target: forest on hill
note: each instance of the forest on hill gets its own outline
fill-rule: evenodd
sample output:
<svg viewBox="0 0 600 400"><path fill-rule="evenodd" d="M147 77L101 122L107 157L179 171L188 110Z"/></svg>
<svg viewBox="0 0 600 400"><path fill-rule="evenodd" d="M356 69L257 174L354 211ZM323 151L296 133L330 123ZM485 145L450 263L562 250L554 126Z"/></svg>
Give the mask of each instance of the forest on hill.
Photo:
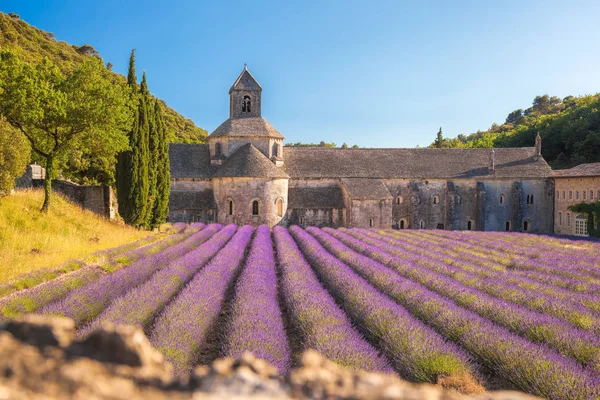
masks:
<svg viewBox="0 0 600 400"><path fill-rule="evenodd" d="M454 138L444 138L441 127L435 140L429 147L462 148L493 147L525 147L534 146L536 135L539 133L543 140L542 149L542 155L554 169L560 169L569 168L583 163L600 162L600 93L593 95L588 95L576 97L568 96L562 99L555 96L543 95L535 97L531 106L525 109L518 109L511 112L501 124L495 123L487 130L466 135L462 134Z"/></svg>
<svg viewBox="0 0 600 400"><path fill-rule="evenodd" d="M101 59L97 51L89 43L79 46L56 40L53 33L44 31L28 24L17 15L13 13L7 14L0 12L0 48L18 48L22 50L21 54L25 60L33 63L40 62L43 58L47 58L63 72L69 71L84 60L86 56L93 56ZM184 117L168 106L164 100L160 100L164 112L168 138L171 142L182 143L203 143L207 135L207 131L196 126L193 121ZM125 76L115 73L116 76L125 81ZM108 69L112 69L112 63L106 63ZM124 59L129 55L124 54Z"/></svg>

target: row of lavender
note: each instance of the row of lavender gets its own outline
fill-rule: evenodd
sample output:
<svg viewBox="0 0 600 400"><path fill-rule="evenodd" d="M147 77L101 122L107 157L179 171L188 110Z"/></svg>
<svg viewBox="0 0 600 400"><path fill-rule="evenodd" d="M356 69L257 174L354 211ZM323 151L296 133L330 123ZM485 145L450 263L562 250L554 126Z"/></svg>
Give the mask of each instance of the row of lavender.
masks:
<svg viewBox="0 0 600 400"><path fill-rule="evenodd" d="M102 323L132 323L142 326L150 335L152 341L175 366L178 373L189 371L196 363L208 361L218 355L238 356L248 350L270 361L283 373L293 361L293 354L304 348L315 348L334 361L350 367L387 372L394 370L407 379L440 383L467 392L478 391L481 366L502 376L524 390L551 398L584 398L598 396L598 348L593 299L576 293L579 303L592 318L588 324L581 318L574 321L556 315L562 308L549 308L547 315L510 297L506 298L488 289L499 271L507 271L501 259L491 261L493 243L481 248L465 246L462 252L451 245L456 238L430 233L407 236L403 233L360 230L273 229L274 248L268 228L262 226L256 232L250 227L210 225L182 242L154 255L140 259L129 266L70 292L63 298L44 307L40 312L72 316L77 321L82 336ZM551 297L551 285L531 278L525 286L518 279L508 291L542 289ZM560 294L545 302L571 301ZM523 278L515 272L509 279ZM523 293L515 299L528 299Z"/></svg>

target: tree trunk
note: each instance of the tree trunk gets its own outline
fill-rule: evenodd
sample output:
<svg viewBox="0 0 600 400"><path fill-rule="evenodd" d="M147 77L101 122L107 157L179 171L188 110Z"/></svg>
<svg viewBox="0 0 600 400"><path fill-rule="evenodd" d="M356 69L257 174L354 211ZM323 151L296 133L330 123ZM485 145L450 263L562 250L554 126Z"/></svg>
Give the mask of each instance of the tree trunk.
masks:
<svg viewBox="0 0 600 400"><path fill-rule="evenodd" d="M53 157L54 156L50 155L46 157L46 167L44 185L44 202L40 212L48 213L49 208L50 204L52 189L52 184L53 162Z"/></svg>

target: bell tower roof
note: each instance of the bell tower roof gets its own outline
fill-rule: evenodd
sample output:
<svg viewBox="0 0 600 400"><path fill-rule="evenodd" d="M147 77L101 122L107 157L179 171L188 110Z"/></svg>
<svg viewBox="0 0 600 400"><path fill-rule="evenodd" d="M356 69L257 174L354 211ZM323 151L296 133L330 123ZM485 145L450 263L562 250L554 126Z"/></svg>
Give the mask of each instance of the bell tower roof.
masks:
<svg viewBox="0 0 600 400"><path fill-rule="evenodd" d="M243 91L257 92L261 92L262 88L257 81L249 71L246 64L244 64L244 68L230 89L229 94L236 90Z"/></svg>

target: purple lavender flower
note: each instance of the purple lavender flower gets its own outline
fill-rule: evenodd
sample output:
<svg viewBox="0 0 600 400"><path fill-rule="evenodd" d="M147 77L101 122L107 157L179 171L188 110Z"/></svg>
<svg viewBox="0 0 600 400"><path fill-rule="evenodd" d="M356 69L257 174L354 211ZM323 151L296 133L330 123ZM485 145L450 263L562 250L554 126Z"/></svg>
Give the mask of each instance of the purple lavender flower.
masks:
<svg viewBox="0 0 600 400"><path fill-rule="evenodd" d="M535 344L502 328L472 312L459 307L455 303L420 285L402 277L383 265L394 259L391 255L340 231L325 229L331 236L322 235L322 240L327 240L329 249L336 248L336 254L352 261L351 265L377 287L404 306L443 335L459 344L477 358L479 362L523 390L550 399L586 399L600 397L600 380L596 374L586 370L574 361L563 356L543 345ZM366 254L377 259L376 261L362 254Z"/></svg>
<svg viewBox="0 0 600 400"><path fill-rule="evenodd" d="M202 267L225 245L237 230L237 225L228 225L213 236L207 241L183 256L173 261L166 267L159 270L149 280L133 289L117 299L94 320L80 330L79 336L86 336L104 323L109 322L116 325L121 324L130 324L146 328L155 316L168 302L190 279Z"/></svg>
<svg viewBox="0 0 600 400"><path fill-rule="evenodd" d="M223 344L223 354L235 358L240 358L244 352L249 351L258 357L266 360L276 366L279 372L283 374L289 369L291 357L277 295L277 282L275 270L275 262L270 231L267 226L261 225L257 230L251 246L250 251L243 270L236 285L231 318Z"/></svg>
<svg viewBox="0 0 600 400"><path fill-rule="evenodd" d="M430 328L415 318L405 309L377 290L345 264L325 250L313 236L295 225L290 230L292 235L315 270L348 314L367 331L376 340L402 376L413 381L437 383L441 377L452 377L452 380L475 385L474 373L475 369L471 362L471 357L452 343L447 341Z"/></svg>
<svg viewBox="0 0 600 400"><path fill-rule="evenodd" d="M179 375L187 374L198 360L199 354L207 349L207 341L210 330L217 319L223 306L227 290L234 276L243 263L245 251L253 234L253 227L244 225L204 268L200 270L168 306L158 316L150 332L150 340L157 349L162 352L166 359L174 365L175 372Z"/></svg>
<svg viewBox="0 0 600 400"><path fill-rule="evenodd" d="M152 276L152 274L172 261L182 256L206 241L215 233L221 229L221 225L214 224L209 226L180 243L154 255L142 259L123 269L105 276L91 284L70 292L64 299L50 304L40 310L41 314L66 316L72 318L78 326L92 320L109 305L111 301L121 296L133 288L143 283Z"/></svg>
<svg viewBox="0 0 600 400"><path fill-rule="evenodd" d="M304 349L315 349L327 358L343 366L351 369L384 372L389 373L393 371L385 357L379 354L375 348L367 342L353 326L350 320L320 283L291 236L285 228L276 226L273 231L281 282L280 289L291 324L290 328L298 331Z"/></svg>

